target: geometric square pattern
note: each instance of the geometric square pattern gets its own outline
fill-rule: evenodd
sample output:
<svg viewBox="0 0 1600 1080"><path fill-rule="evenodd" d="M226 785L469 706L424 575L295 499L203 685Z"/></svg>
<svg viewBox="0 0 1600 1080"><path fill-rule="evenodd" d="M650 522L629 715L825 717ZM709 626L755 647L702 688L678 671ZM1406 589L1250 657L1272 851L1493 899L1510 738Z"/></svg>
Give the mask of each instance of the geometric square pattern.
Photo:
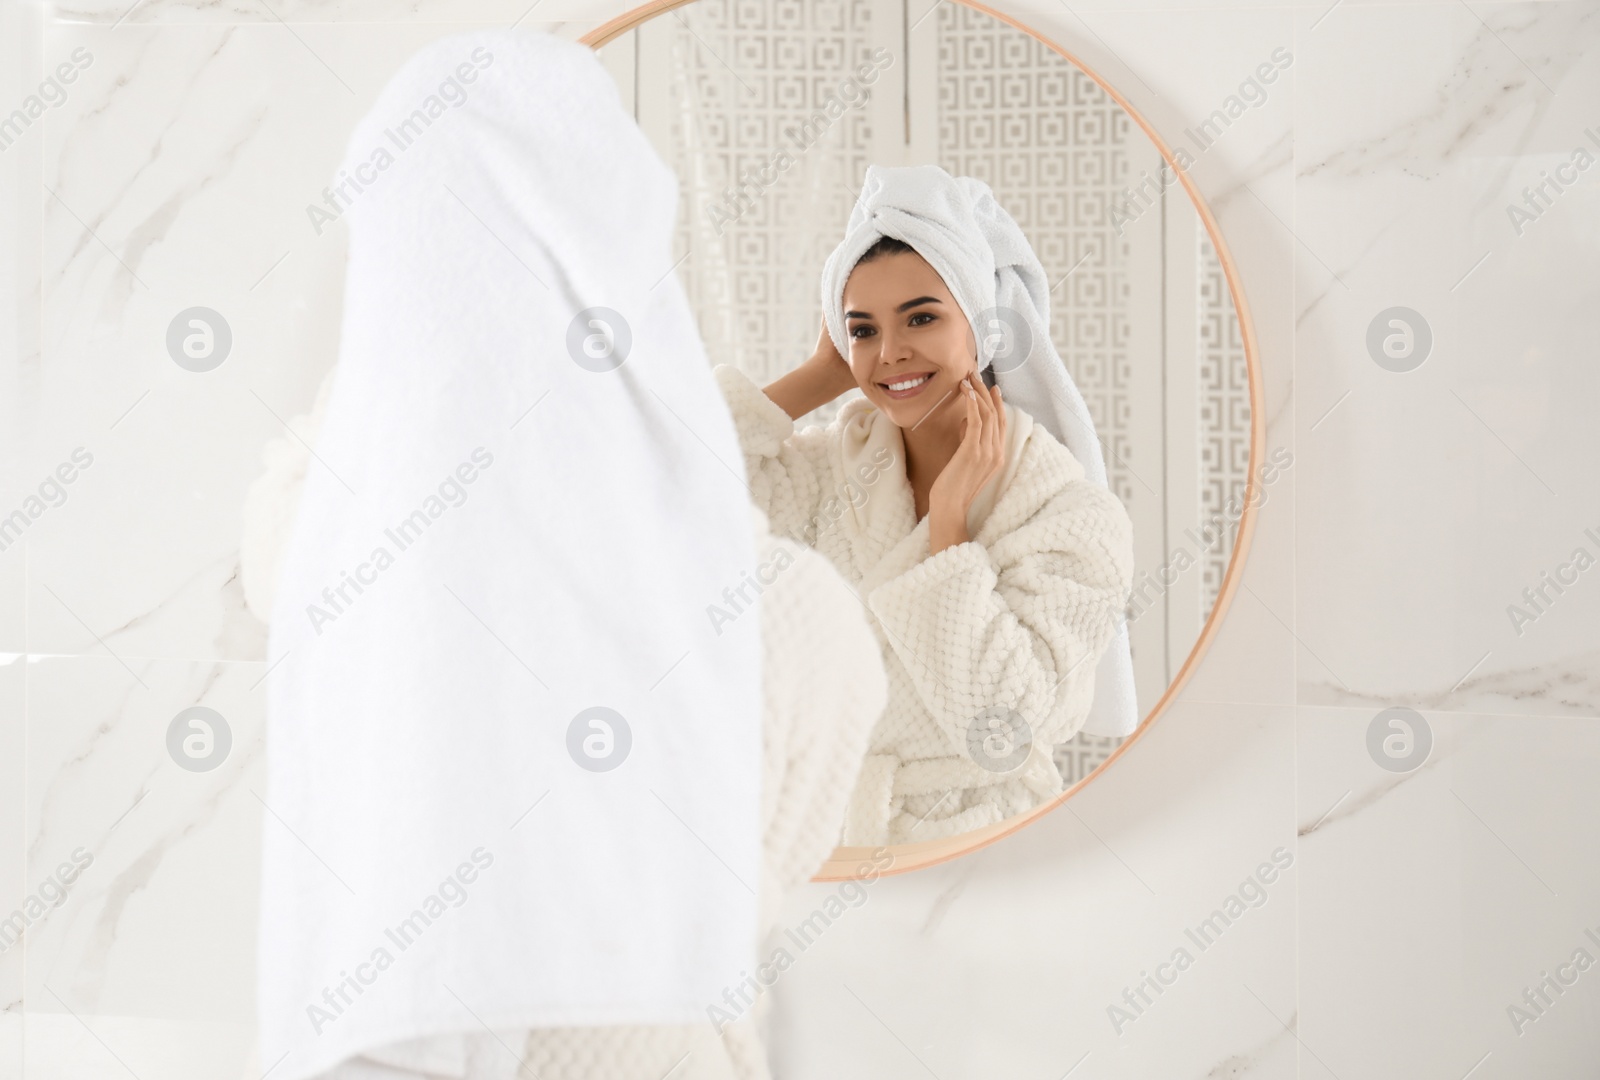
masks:
<svg viewBox="0 0 1600 1080"><path fill-rule="evenodd" d="M1208 549L1203 568L1204 616L1214 608L1238 532L1238 517L1231 520L1224 510L1229 498L1243 499L1249 471L1250 417L1248 364L1227 278L1208 233L1197 225L1199 266L1198 281L1198 381L1200 506L1201 520L1226 523L1226 539Z"/></svg>

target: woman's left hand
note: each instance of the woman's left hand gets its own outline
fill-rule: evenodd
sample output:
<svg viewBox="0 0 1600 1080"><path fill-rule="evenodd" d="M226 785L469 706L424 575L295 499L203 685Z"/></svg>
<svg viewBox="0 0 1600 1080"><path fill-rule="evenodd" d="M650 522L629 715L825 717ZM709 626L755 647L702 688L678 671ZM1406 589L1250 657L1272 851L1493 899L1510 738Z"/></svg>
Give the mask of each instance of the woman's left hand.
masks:
<svg viewBox="0 0 1600 1080"><path fill-rule="evenodd" d="M966 515L976 496L1004 468L1007 439L1007 418L998 386L991 388L985 386L977 370L960 383L966 413L962 421L961 442L955 454L931 486L929 498L930 530L930 553L936 553L944 547L967 541Z"/></svg>

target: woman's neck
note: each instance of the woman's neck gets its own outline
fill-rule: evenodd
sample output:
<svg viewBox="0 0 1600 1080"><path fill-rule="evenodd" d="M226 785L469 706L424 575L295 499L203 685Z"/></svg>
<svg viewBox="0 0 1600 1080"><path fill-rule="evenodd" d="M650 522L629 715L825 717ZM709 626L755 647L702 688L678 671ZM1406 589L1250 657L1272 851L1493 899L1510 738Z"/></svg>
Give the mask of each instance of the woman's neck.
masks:
<svg viewBox="0 0 1600 1080"><path fill-rule="evenodd" d="M960 443L960 412L941 408L915 426L900 428L906 457L906 475L912 489L917 518L921 520L927 513L929 493L934 482L956 453Z"/></svg>

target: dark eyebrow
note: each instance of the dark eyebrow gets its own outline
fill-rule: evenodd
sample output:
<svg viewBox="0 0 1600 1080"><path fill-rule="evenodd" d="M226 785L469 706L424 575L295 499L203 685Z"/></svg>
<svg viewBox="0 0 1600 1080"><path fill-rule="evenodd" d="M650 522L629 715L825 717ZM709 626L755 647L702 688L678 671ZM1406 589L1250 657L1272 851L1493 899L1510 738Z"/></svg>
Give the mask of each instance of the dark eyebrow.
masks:
<svg viewBox="0 0 1600 1080"><path fill-rule="evenodd" d="M913 307L927 303L940 304L940 300L930 296L923 296L900 304L896 309L896 313L902 313ZM868 313L857 311L848 311L844 314L846 319L855 318L871 318Z"/></svg>

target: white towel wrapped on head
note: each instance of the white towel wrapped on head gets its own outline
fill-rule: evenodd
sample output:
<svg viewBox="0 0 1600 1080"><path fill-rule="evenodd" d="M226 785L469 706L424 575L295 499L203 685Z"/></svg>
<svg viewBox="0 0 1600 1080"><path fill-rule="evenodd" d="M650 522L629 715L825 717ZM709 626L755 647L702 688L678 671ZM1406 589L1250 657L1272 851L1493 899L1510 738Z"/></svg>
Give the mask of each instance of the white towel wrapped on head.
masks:
<svg viewBox="0 0 1600 1080"><path fill-rule="evenodd" d="M954 176L936 165L892 167L870 165L842 241L829 256L821 277L821 303L829 335L842 357L851 355L842 304L845 285L859 258L884 235L909 243L944 281L974 330L979 371L993 367L995 380L1007 402L1032 416L1076 457L1092 482L1108 484L1103 453L1087 406L1055 348L1049 333L1049 281L1025 234L981 179ZM1122 736L1133 732L1139 722L1126 618L1095 668L1095 698L1082 731L1096 736Z"/></svg>

